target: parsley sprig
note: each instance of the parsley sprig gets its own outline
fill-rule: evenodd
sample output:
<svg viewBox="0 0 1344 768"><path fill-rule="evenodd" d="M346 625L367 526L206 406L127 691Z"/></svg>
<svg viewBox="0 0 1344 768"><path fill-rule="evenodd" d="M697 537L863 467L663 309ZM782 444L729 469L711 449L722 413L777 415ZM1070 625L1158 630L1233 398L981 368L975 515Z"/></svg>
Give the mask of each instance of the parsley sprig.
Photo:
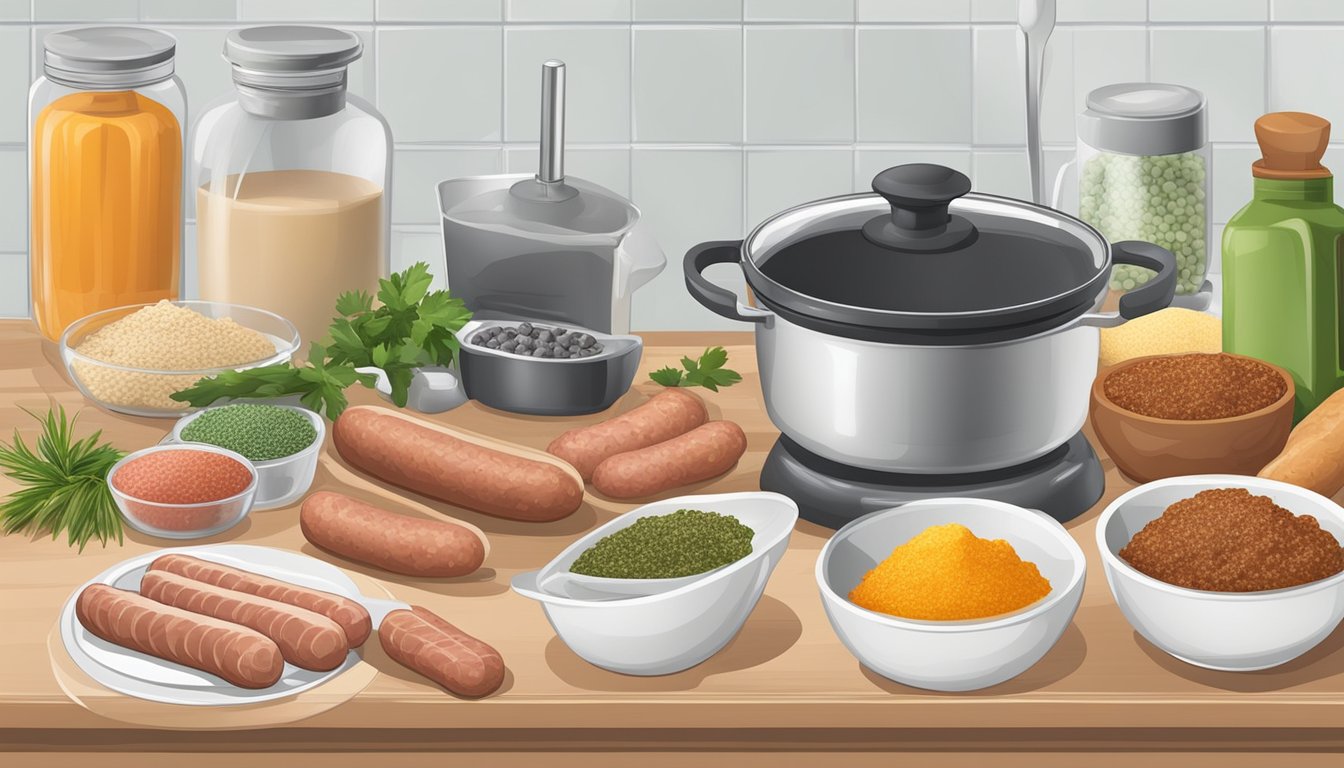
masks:
<svg viewBox="0 0 1344 768"><path fill-rule="evenodd" d="M404 408L415 369L425 366L451 364L459 348L455 334L472 317L462 301L443 290L429 291L432 281L427 264L422 262L380 281L376 299L363 290L340 294L336 302L336 315L330 328L328 344L312 343L307 366L296 367L288 363L226 373L198 381L195 385L170 396L198 408L224 398L269 398L299 395L302 404L335 420L349 403L343 390L356 383L373 388L377 377L357 372L356 368L370 366L381 368L390 380L392 402Z"/></svg>
<svg viewBox="0 0 1344 768"><path fill-rule="evenodd" d="M735 371L724 368L728 358L726 350L721 346L706 349L697 362L684 355L681 360L684 371L668 366L654 371L649 374L652 380L666 387L703 387L715 392L721 387L727 387L742 381L741 375Z"/></svg>

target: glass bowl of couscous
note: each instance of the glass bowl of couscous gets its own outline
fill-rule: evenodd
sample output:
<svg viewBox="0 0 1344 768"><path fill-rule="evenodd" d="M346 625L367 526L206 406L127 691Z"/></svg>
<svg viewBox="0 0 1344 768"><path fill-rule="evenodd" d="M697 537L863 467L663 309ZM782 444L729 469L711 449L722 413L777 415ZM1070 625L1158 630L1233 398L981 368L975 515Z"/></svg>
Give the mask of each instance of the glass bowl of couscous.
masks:
<svg viewBox="0 0 1344 768"><path fill-rule="evenodd" d="M133 305L97 312L71 324L61 336L60 352L71 380L85 397L108 409L129 415L153 417L179 417L193 409L186 403L172 400L170 396L202 379L227 371L249 369L288 361L301 347L296 326L277 314L253 307L208 301L163 301L153 304Z"/></svg>

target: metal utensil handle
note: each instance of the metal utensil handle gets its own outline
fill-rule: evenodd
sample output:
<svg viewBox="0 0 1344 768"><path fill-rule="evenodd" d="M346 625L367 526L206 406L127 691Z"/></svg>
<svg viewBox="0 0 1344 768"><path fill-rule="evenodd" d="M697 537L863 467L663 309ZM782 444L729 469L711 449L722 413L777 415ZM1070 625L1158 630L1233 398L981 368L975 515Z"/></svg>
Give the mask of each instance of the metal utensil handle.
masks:
<svg viewBox="0 0 1344 768"><path fill-rule="evenodd" d="M557 60L548 60L542 64L542 90L539 170L536 178L543 183L554 183L564 181L564 171L565 89L566 79L564 62Z"/></svg>
<svg viewBox="0 0 1344 768"><path fill-rule="evenodd" d="M1111 244L1113 264L1141 267L1156 271L1156 275L1146 283L1128 292L1120 298L1118 312L1085 314L1078 319L1080 324L1103 328L1118 326L1128 320L1143 316L1170 306L1175 295L1178 273L1175 256L1165 248L1143 241L1124 241Z"/></svg>
<svg viewBox="0 0 1344 768"><path fill-rule="evenodd" d="M683 263L686 286L691 296L704 306L717 314L726 318L747 322L763 323L773 316L772 312L741 304L734 293L712 283L701 273L712 264L727 263L740 264L742 241L733 241L710 241L693 246L687 253Z"/></svg>

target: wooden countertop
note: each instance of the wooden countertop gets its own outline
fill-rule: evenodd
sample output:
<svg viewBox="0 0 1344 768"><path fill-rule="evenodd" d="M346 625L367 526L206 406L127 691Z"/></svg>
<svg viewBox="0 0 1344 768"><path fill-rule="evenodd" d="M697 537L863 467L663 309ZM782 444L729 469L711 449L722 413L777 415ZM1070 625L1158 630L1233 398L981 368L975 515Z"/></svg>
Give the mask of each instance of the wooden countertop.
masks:
<svg viewBox="0 0 1344 768"><path fill-rule="evenodd" d="M490 752L520 745L545 750L683 748L687 744L838 749L1025 749L1068 744L1073 749L1108 749L1115 746L1246 751L1285 747L1321 752L1344 749L1344 631L1338 631L1308 655L1279 669L1245 675L1207 671L1176 661L1135 635L1108 594L1092 533L1101 508L1132 485L1108 462L1104 500L1068 526L1088 556L1089 576L1077 618L1054 649L1026 674L994 688L967 694L938 694L901 686L862 668L837 640L823 613L812 571L828 530L800 522L788 550L740 635L723 651L694 669L662 678L626 677L589 666L554 636L538 605L509 591L510 576L542 565L579 535L631 507L588 496L581 510L563 521L538 525L503 521L418 498L402 504L391 490L358 479L356 492L411 511L429 507L471 522L487 532L493 547L482 571L460 580L420 580L395 577L341 562L339 566L377 580L398 598L426 606L500 649L510 670L502 691L483 701L460 701L389 661L375 643L365 646L365 659L379 674L351 700L299 722L237 734L159 730L109 719L75 703L58 686L46 640L62 605L77 585L116 562L167 544L129 531L125 546L91 547L80 555L60 540L0 537L0 583L7 615L0 639L0 750L27 751L64 743L98 751L275 749L344 752L382 746ZM68 384L25 321L0 322L0 433L35 435L35 422L20 409L43 412L51 401L78 410L80 435L96 429L127 451L159 441L170 421L121 417L90 406ZM750 334L649 333L641 374L709 344L725 344L744 383L716 394L704 393L715 417L735 420L748 434L750 450L731 475L684 492L756 490L759 468L778 434L763 409ZM541 449L562 430L597 418L555 419L509 416L471 403L434 419ZM298 532L296 508L255 513L241 526L213 539L316 552ZM346 473L329 448L314 488L345 488ZM645 379L616 408L629 408L658 389ZM357 391L354 402L377 402L368 391ZM13 487L0 478L0 493Z"/></svg>

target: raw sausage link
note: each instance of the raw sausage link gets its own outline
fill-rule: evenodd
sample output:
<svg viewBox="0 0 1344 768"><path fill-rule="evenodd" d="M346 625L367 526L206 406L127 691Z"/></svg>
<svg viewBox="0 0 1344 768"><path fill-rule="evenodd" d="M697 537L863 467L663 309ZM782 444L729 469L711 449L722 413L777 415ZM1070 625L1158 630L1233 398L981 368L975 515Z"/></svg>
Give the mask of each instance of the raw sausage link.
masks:
<svg viewBox="0 0 1344 768"><path fill-rule="evenodd" d="M370 616L362 606L350 599L333 593L309 589L261 575L181 554L166 554L153 561L148 569L168 571L190 579L292 605L324 615L336 622L344 631L350 648L358 647L366 641L372 629Z"/></svg>
<svg viewBox="0 0 1344 768"><path fill-rule="evenodd" d="M685 434L646 448L609 457L599 465L593 476L593 485L601 493L612 498L623 499L647 497L670 489L715 477L729 471L747 450L746 436L738 425L729 421L714 421L701 426Z"/></svg>
<svg viewBox="0 0 1344 768"><path fill-rule="evenodd" d="M339 667L346 658L349 649L344 631L334 621L323 615L287 604L200 582L166 571L151 571L144 573L140 588L141 594L155 601L181 609L242 625L261 633L275 642L285 660L301 668L317 671L328 671Z"/></svg>
<svg viewBox="0 0 1344 768"><path fill-rule="evenodd" d="M413 606L411 610L396 610L387 614L378 628L380 644L389 657L461 696L480 697L490 694L502 685L505 668L501 655L494 648L462 631L423 607Z"/></svg>
<svg viewBox="0 0 1344 768"><path fill-rule="evenodd" d="M499 451L454 436L447 428L425 424L378 407L358 406L346 409L333 426L333 441L340 456L354 467L384 481L442 501L501 518L531 522L555 521L574 513L582 503L583 485L560 466Z"/></svg>
<svg viewBox="0 0 1344 768"><path fill-rule="evenodd" d="M551 442L546 451L572 464L586 481L591 481L596 467L604 460L617 454L648 447L686 433L709 420L706 407L699 397L678 389L666 389L631 411L593 425L569 430Z"/></svg>
<svg viewBox="0 0 1344 768"><path fill-rule="evenodd" d="M215 675L236 686L252 689L268 688L280 679L284 661L277 645L270 639L251 629L162 604L136 593L101 584L91 584L82 591L76 601L76 617L89 632L108 642Z"/></svg>
<svg viewBox="0 0 1344 768"><path fill-rule="evenodd" d="M311 495L303 502L300 517L301 530L306 539L318 547L340 556L398 574L423 577L452 577L472 573L480 567L485 557L484 543L474 531L456 523L412 517L384 510L339 493L319 492Z"/></svg>

